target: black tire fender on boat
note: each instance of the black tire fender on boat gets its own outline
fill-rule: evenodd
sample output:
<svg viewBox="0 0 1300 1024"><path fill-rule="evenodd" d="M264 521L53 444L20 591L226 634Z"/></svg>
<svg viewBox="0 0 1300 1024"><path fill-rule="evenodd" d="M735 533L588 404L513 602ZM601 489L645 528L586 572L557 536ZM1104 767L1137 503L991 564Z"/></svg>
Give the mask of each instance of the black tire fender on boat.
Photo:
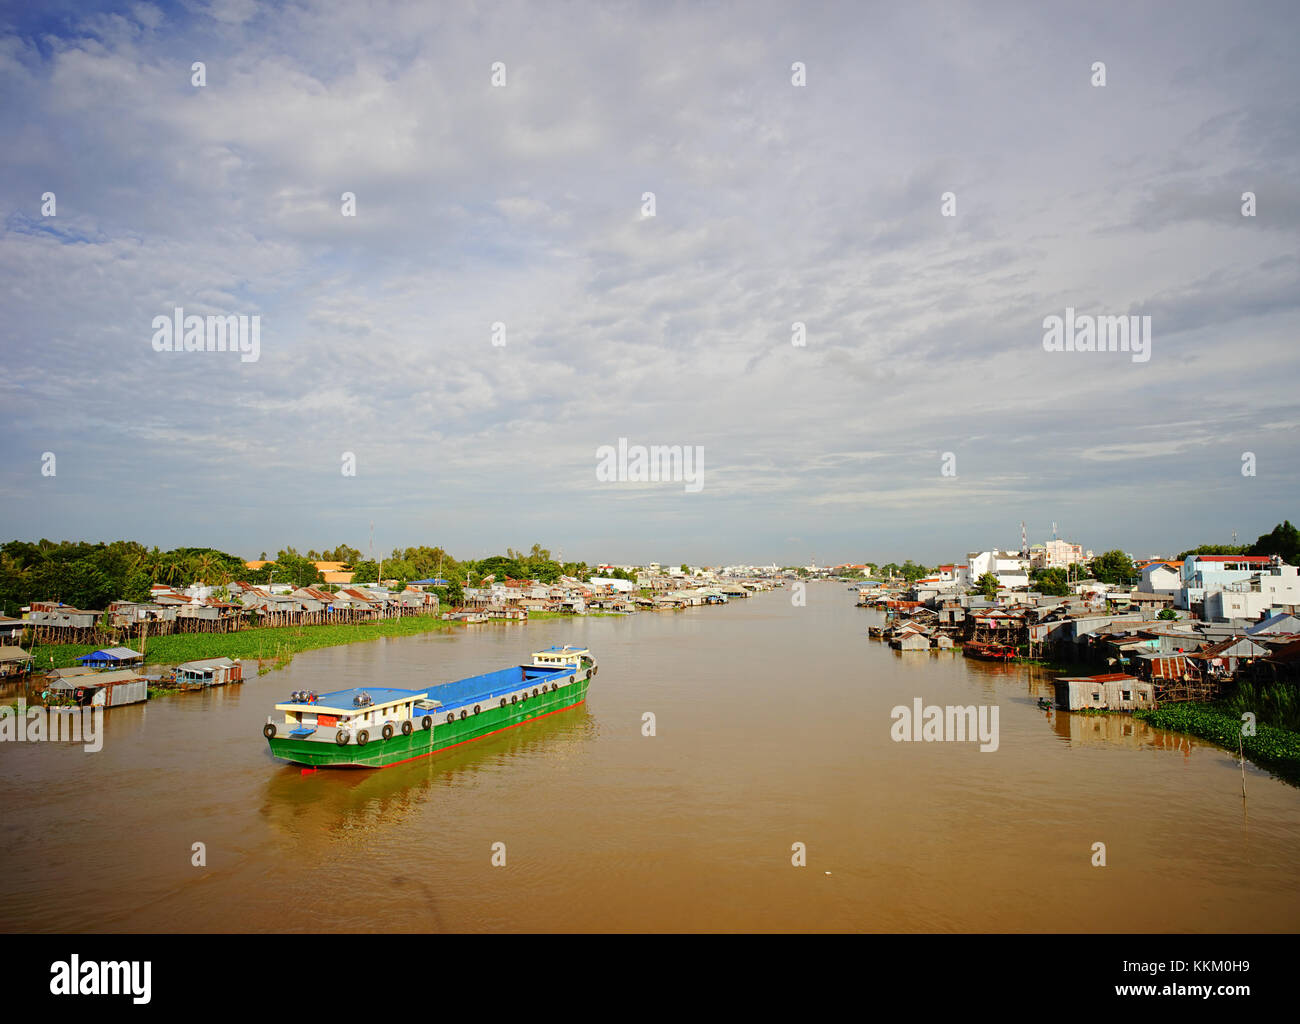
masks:
<svg viewBox="0 0 1300 1024"><path fill-rule="evenodd" d="M510 699L511 704L513 704L517 702L517 697L516 695L512 695Z"/></svg>
<svg viewBox="0 0 1300 1024"><path fill-rule="evenodd" d="M558 683L552 682L551 686L551 690L554 691L558 690Z"/></svg>
<svg viewBox="0 0 1300 1024"><path fill-rule="evenodd" d="M381 733L383 740L387 740L391 739L394 733L394 729L391 723L386 723L383 727Z"/></svg>
<svg viewBox="0 0 1300 1024"><path fill-rule="evenodd" d="M422 719L421 725L424 730L428 730L432 728L433 722L432 717L426 714Z"/></svg>
<svg viewBox="0 0 1300 1024"><path fill-rule="evenodd" d="M402 734L405 736L411 736L414 727L410 719L403 721L401 728Z"/></svg>
<svg viewBox="0 0 1300 1024"><path fill-rule="evenodd" d="M363 746L368 743L369 737L368 731L363 729L356 734L356 741L358 746Z"/></svg>
<svg viewBox="0 0 1300 1024"><path fill-rule="evenodd" d="M337 744L341 746L347 745L349 738L348 732L344 729L341 728L337 730L335 739Z"/></svg>
<svg viewBox="0 0 1300 1024"><path fill-rule="evenodd" d="M507 701L504 697L500 699L500 705L503 709L507 704Z"/></svg>
<svg viewBox="0 0 1300 1024"><path fill-rule="evenodd" d="M539 694L539 692L537 688L533 688L532 695L535 699Z"/></svg>
<svg viewBox="0 0 1300 1024"><path fill-rule="evenodd" d="M462 709L459 716L462 721L468 717L468 711Z"/></svg>
<svg viewBox="0 0 1300 1024"><path fill-rule="evenodd" d="M478 715L481 711L481 705L475 705L473 709L474 714Z"/></svg>
<svg viewBox="0 0 1300 1024"><path fill-rule="evenodd" d="M446 720L448 725L455 721L455 713L449 713Z"/></svg>
<svg viewBox="0 0 1300 1024"><path fill-rule="evenodd" d="M277 733L277 727L272 723L268 723L264 726L263 731L264 737L269 740L275 737Z"/></svg>
<svg viewBox="0 0 1300 1024"><path fill-rule="evenodd" d="M587 669L585 676L586 679L589 680L593 677L593 669Z"/></svg>

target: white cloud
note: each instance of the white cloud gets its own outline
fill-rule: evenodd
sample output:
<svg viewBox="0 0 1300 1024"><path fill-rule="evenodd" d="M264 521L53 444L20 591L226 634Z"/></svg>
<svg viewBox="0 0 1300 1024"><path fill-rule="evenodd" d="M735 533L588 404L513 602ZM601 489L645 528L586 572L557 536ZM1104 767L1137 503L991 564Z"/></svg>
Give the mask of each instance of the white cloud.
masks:
<svg viewBox="0 0 1300 1024"><path fill-rule="evenodd" d="M32 454L54 443L83 454L57 508L6 500L7 532L125 535L254 549L309 542L385 497L390 532L409 542L502 546L505 512L429 517L451 494L534 496L529 515L554 525L569 552L612 528L574 496L617 503L626 549L582 554L630 558L675 516L713 510L689 559L745 558L748 543L780 543L790 517L815 509L825 535L870 547L880 541L857 513L862 504L906 511L891 539L933 559L981 543L970 508L1048 523L1081 492L1183 494L1187 479L1255 444L1263 450L1250 505L1263 530L1294 510L1297 459L1283 432L1253 425L1295 421L1297 258L1289 235L1298 139L1276 113L1297 82L1284 46L1211 6L1170 26L1152 12L1129 12L1106 34L1035 17L901 8L873 20L849 5L804 12L777 5L740 24L724 10L629 8L574 17L520 3L463 13L402 4L261 6L226 1L168 14L142 3L56 38L0 37L0 130L17 144L1 182L0 303L4 311L0 494L30 496ZM595 488L589 452L620 438L706 446L707 491L627 497ZM150 318L174 307L263 315L263 359L254 365L197 356L162 360L148 348ZM1043 353L1041 318L1069 304L1086 311L1154 313L1156 340L1150 364ZM76 506L126 473L175 495L154 513ZM300 536L265 535L276 488L321 496L298 510ZM247 494L247 516L227 523L201 506L214 479ZM1207 485L1179 528L1219 530L1221 493ZM1260 222L1246 225L1214 212L1261 181ZM1157 543L1162 527L1132 521L1089 545ZM1260 60L1221 71L1212 59L1229 40L1260 46ZM1116 76L1106 90L1090 89L1085 71L1102 43ZM352 493L336 480L339 450L365 451ZM940 480L935 451L958 453L957 480ZM1169 84L1199 59L1208 70L1193 86ZM957 192L959 217L939 216L941 192ZM58 193L58 219L39 216L43 191ZM807 62L809 87L790 86L792 60ZM492 61L506 61L510 84L492 88ZM207 63L208 86L189 85L194 59ZM639 216L645 190L657 193L658 217ZM340 215L342 192L357 194L357 217ZM790 345L794 320L807 324L807 347ZM507 345L489 344L496 321L507 324ZM202 539L177 521L220 531Z"/></svg>

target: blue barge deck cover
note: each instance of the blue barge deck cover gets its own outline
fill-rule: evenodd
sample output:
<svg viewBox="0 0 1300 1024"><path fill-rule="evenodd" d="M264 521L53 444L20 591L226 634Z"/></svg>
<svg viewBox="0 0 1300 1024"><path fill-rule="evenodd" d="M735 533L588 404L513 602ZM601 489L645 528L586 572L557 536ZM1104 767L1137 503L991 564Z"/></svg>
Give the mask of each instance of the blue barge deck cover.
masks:
<svg viewBox="0 0 1300 1024"><path fill-rule="evenodd" d="M576 671L571 667L544 667L522 666L523 673L521 678L521 667L517 666L428 688L429 699L440 701L444 707L457 706L479 700L489 699L518 690L524 682L538 684L567 676Z"/></svg>
<svg viewBox="0 0 1300 1024"><path fill-rule="evenodd" d="M353 699L364 692L370 695L373 704L381 704L424 693L428 694L429 699L438 701L446 708L489 699L519 690L523 685L548 683L577 671L571 667L554 667L516 666L484 674L416 690L381 687L355 687L318 695L312 704L325 708L353 709Z"/></svg>

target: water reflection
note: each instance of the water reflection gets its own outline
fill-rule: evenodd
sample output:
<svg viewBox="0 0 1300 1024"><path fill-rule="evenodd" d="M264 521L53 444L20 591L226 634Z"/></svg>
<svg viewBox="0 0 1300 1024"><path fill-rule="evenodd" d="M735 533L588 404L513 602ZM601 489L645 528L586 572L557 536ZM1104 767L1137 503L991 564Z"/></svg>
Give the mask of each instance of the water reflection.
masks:
<svg viewBox="0 0 1300 1024"><path fill-rule="evenodd" d="M322 832L333 839L353 839L358 831L371 834L403 824L438 791L474 785L478 776L504 770L519 771L523 765L543 759L548 766L563 765L567 750L594 737L596 721L585 704L425 758L378 769L327 769L314 772L273 761L268 750L265 758L277 765L266 783L261 813L283 833L296 837Z"/></svg>
<svg viewBox="0 0 1300 1024"><path fill-rule="evenodd" d="M1193 748L1207 746L1189 735L1160 730L1127 714L1087 714L1055 710L1044 712L1053 731L1059 737L1073 744L1110 744L1133 748L1147 748L1180 752L1189 758Z"/></svg>

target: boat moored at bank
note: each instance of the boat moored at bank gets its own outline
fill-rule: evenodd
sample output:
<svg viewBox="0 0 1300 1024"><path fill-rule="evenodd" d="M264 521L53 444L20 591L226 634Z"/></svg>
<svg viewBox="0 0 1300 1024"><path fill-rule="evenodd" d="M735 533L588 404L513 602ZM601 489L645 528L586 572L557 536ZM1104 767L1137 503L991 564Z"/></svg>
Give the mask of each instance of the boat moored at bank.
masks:
<svg viewBox="0 0 1300 1024"><path fill-rule="evenodd" d="M530 665L519 665L418 690L382 687L354 688L325 693L299 691L274 707L280 717L269 716L263 731L274 757L308 767L382 767L422 757L576 706L585 700L590 681L599 670L588 649L568 645L535 652Z"/></svg>
<svg viewBox="0 0 1300 1024"><path fill-rule="evenodd" d="M1015 647L1005 644L993 642L967 641L963 646L963 656L984 660L1008 662L1016 658L1018 653Z"/></svg>

